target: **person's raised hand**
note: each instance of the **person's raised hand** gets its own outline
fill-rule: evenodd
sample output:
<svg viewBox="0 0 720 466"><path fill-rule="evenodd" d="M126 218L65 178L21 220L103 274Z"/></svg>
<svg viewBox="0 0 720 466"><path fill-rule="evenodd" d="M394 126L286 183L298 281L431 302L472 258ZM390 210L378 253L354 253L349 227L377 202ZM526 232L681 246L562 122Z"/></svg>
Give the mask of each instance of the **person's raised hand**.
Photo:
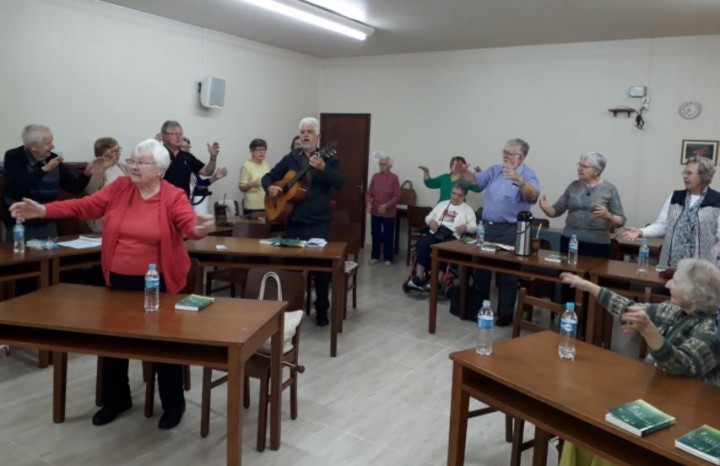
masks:
<svg viewBox="0 0 720 466"><path fill-rule="evenodd" d="M29 219L44 218L47 209L41 204L29 198L23 198L22 201L13 203L9 208L10 213L12 217L24 221Z"/></svg>

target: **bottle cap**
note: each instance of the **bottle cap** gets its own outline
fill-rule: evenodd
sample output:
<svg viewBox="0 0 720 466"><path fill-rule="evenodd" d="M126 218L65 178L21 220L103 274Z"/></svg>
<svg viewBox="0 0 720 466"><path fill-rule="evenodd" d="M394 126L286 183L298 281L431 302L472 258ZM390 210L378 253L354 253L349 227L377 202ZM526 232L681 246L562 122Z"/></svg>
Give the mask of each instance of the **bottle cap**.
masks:
<svg viewBox="0 0 720 466"><path fill-rule="evenodd" d="M491 303L490 300L483 300L483 307L490 307Z"/></svg>
<svg viewBox="0 0 720 466"><path fill-rule="evenodd" d="M156 264L154 263L150 263L149 265L149 269L152 270L156 270Z"/></svg>
<svg viewBox="0 0 720 466"><path fill-rule="evenodd" d="M573 302L567 302L566 305L566 310L570 310L574 311L575 307L575 303Z"/></svg>

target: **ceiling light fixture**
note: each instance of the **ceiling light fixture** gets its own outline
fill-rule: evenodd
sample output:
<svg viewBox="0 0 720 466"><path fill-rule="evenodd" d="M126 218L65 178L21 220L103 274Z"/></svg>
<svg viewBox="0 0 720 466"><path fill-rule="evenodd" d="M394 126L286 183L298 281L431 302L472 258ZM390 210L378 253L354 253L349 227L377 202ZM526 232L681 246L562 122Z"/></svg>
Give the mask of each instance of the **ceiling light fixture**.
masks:
<svg viewBox="0 0 720 466"><path fill-rule="evenodd" d="M275 12L306 23L342 34L358 40L364 40L374 33L374 28L350 19L346 17L325 9L297 0L241 0L247 3Z"/></svg>

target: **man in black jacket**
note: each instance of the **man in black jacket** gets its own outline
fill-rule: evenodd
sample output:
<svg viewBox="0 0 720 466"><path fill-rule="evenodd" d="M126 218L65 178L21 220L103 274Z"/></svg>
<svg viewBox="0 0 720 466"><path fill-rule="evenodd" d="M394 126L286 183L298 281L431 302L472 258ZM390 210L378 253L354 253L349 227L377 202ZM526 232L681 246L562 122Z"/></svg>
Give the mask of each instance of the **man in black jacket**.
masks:
<svg viewBox="0 0 720 466"><path fill-rule="evenodd" d="M295 205L286 228L286 237L303 239L318 238L329 239L332 216L330 204L332 189L343 189L345 181L339 168L339 161L333 157L326 159L316 154L320 140L319 122L316 118L308 117L301 120L299 124L301 147L290 152L267 174L262 179L262 185L268 196L272 198L282 194L283 189L272 184L281 180L291 170L297 173L305 171L303 177L308 189L305 200ZM315 304L317 326L328 326L329 293L330 273L319 273L314 276L316 299Z"/></svg>
<svg viewBox="0 0 720 466"><path fill-rule="evenodd" d="M6 242L12 242L12 227L14 220L10 217L8 209L12 203L20 201L24 198L30 198L42 204L56 201L60 188L72 193L80 193L88 183L92 174L104 170L110 165L110 161L101 156L88 163L82 174L73 174L67 165L63 165L63 157L54 152L53 135L47 126L31 124L23 128L22 135L23 146L6 151L4 161L4 194L5 208L2 216L6 227ZM25 222L25 240L54 238L58 236L56 223L51 220L38 219Z"/></svg>

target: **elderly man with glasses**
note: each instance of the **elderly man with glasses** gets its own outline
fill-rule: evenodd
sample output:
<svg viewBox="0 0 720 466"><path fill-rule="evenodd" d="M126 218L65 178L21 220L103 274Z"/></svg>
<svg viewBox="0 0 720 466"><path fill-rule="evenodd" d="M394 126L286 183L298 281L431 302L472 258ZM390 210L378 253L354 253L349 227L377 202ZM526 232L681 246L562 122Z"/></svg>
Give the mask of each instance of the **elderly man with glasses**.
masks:
<svg viewBox="0 0 720 466"><path fill-rule="evenodd" d="M45 204L56 200L61 188L73 194L81 193L94 173L101 173L108 167L108 161L102 158L96 158L87 165L82 173L73 173L67 165L63 163L63 156L54 151L53 136L48 126L31 124L24 127L21 134L23 145L7 151L4 160L4 177L5 183L4 200L7 206L27 198ZM45 219L35 219L25 223L25 236L26 240L54 238L58 235L56 221ZM2 216L6 227L6 242L12 241L12 226L14 222L6 206Z"/></svg>
<svg viewBox="0 0 720 466"><path fill-rule="evenodd" d="M215 171L217 158L220 150L219 143L207 144L210 159L206 165L199 160L192 154L182 149L184 145L183 136L184 136L182 127L179 122L172 120L168 120L163 123L160 135L165 146L170 154L171 160L170 165L164 175L164 179L170 183L184 190L189 198L191 194L191 179L193 174L196 176L211 177Z"/></svg>
<svg viewBox="0 0 720 466"><path fill-rule="evenodd" d="M466 171L463 175L467 181L476 183L484 192L483 218L486 241L515 245L517 214L522 211L529 211L540 195L540 185L534 171L523 163L529 151L529 144L521 139L511 139L505 143L502 153L502 164L493 165L489 169L472 174ZM517 291L518 278L504 273L501 278L497 309L498 313L497 326L506 326L512 323ZM489 299L490 290L491 272L484 270L478 270L475 276L477 289L483 299Z"/></svg>

